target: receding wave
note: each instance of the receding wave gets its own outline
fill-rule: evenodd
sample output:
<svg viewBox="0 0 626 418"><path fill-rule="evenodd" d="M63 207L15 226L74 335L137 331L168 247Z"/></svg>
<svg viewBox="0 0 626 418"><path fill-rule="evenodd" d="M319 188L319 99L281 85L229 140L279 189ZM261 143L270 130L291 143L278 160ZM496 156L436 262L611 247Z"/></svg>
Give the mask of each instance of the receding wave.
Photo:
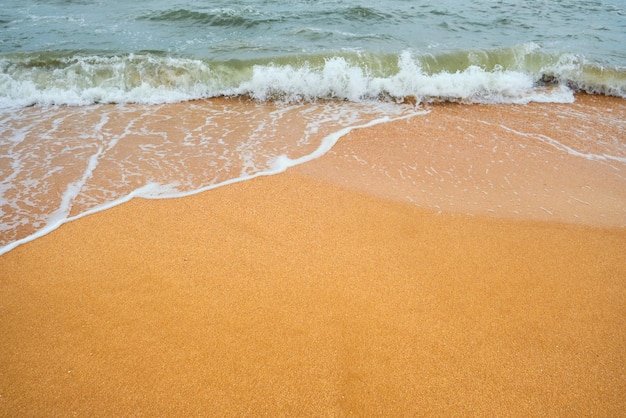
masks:
<svg viewBox="0 0 626 418"><path fill-rule="evenodd" d="M606 68L586 62L584 58L570 54L549 54L532 44L494 50L459 51L441 54L418 54L407 51L400 54L353 53L277 57L272 59L243 61L237 60L217 61L172 57L157 53L140 53L121 56L81 53L56 53L16 54L0 56L0 106L5 107L54 104L79 105L94 103L165 103L211 97L244 95L258 100L307 101L330 99L355 101L374 100L402 101L409 96L419 102L441 100L492 103L570 100L572 92L577 90L626 98L626 70L622 68ZM559 88L547 88L549 84Z"/></svg>

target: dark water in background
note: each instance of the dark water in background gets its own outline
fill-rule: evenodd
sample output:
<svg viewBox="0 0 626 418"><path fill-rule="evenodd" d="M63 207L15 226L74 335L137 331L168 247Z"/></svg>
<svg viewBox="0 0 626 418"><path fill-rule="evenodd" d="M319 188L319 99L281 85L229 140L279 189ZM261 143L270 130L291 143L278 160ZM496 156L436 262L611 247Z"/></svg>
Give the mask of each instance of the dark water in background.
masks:
<svg viewBox="0 0 626 418"><path fill-rule="evenodd" d="M432 2L393 0L370 2L359 0L337 1L267 1L249 0L221 1L186 0L182 1L66 0L10 2L3 0L1 18L3 33L0 52L87 51L97 54L123 54L152 51L178 56L216 60L240 59L245 60L304 54L326 54L357 50L396 54L406 49L418 53L500 48L533 42L550 52L578 54L602 65L623 66L626 55L623 44L626 36L626 18L623 1L544 1L495 1L443 0Z"/></svg>

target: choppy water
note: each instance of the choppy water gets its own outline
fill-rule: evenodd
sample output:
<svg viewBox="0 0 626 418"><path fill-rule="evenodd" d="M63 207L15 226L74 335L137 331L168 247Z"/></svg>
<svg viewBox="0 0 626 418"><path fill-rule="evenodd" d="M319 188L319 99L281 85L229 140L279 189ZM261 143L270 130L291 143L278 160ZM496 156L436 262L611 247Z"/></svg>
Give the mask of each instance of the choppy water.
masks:
<svg viewBox="0 0 626 418"><path fill-rule="evenodd" d="M362 50L395 54L408 48L417 52L503 48L523 43L534 42L551 52L580 54L595 62L610 65L623 65L624 55L623 43L626 26L623 1L612 0L589 1L559 0L499 1L441 0L437 2L390 0L371 2L359 0L337 1L260 1L256 0L216 1L189 0L173 1L156 0L135 2L120 0L25 0L18 3L2 0L1 24L4 34L0 52L84 51L113 54L122 54L149 51L213 60L273 58L279 56Z"/></svg>
<svg viewBox="0 0 626 418"><path fill-rule="evenodd" d="M52 229L69 219L119 203L133 196L170 196L184 194L272 172L320 154L325 148L324 141L356 126L420 113L410 106L385 106L411 98L412 102L439 100L486 103L571 102L575 90L626 97L626 1L456 1L420 2L400 0L364 1L251 1L154 0L150 2L118 0L0 0L0 245L6 245ZM258 109L200 103L190 101L221 96L251 98L259 103ZM296 120L301 121L288 147L267 145ZM174 119L158 106L168 103L188 103ZM178 123L176 139L154 123ZM135 160L124 151L130 142L138 152ZM274 109L262 108L265 100L279 105ZM199 142L189 140L195 135L205 138ZM223 117L237 117L231 125Z"/></svg>

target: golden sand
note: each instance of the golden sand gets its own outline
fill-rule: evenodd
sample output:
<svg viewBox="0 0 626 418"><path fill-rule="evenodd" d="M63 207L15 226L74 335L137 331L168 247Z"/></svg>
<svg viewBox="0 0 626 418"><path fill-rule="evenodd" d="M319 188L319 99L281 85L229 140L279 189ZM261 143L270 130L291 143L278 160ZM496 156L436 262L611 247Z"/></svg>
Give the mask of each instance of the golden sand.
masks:
<svg viewBox="0 0 626 418"><path fill-rule="evenodd" d="M442 215L407 203L397 195L382 196L377 173L356 176L344 153L351 146L360 160L376 160L375 147L356 143L364 138L372 143L408 135L405 122L354 132L323 158L279 175L232 185L187 198L162 201L137 200L74 222L0 257L0 416L620 416L626 407L626 230L605 225L619 223L620 194L605 217L570 211L589 220L576 223L538 221L528 218L468 216L442 207ZM559 159L563 175L578 169L579 160ZM578 184L555 179L556 184L571 195L580 192ZM530 180L526 196L552 195ZM489 112L489 107L459 107L456 111ZM591 177L588 191L604 187ZM507 171L507 178L513 185L517 177ZM444 137L434 127L430 137Z"/></svg>

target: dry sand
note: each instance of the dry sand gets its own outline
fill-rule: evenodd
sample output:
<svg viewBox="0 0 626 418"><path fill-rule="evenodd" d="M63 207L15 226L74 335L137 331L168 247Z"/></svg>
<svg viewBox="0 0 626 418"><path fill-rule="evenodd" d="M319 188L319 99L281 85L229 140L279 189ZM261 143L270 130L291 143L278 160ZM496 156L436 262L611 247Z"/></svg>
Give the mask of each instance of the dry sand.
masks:
<svg viewBox="0 0 626 418"><path fill-rule="evenodd" d="M565 179L585 165L582 159L563 158L538 166L518 157L515 170L485 177L495 183L504 177L528 193L491 217L475 216L493 207L460 193L457 200L450 198L453 188L429 189L428 173L413 179L435 200L407 204L401 182L384 183L370 160L379 158L372 143L415 134L417 128L402 122L352 133L323 158L280 175L255 179L183 199L160 201L135 200L99 214L80 219L0 257L0 416L19 416L620 416L626 408L626 229L614 226L622 221L624 201L618 177L605 184L600 177L588 179L588 188L557 178L548 189L534 180L521 183L521 174L558 164ZM590 189L610 205L567 212L569 199L550 199L551 218L536 220L537 206L554 195L576 196ZM485 112L488 124L498 117L490 108L462 106L433 112L429 117L458 112ZM433 203L465 200L481 210L441 208L442 215L432 210ZM442 139L455 130L437 133L445 118L419 132ZM355 170L350 160L370 163L370 175ZM455 179L468 182L459 191L483 181L460 173ZM432 147L430 161L449 161Z"/></svg>

